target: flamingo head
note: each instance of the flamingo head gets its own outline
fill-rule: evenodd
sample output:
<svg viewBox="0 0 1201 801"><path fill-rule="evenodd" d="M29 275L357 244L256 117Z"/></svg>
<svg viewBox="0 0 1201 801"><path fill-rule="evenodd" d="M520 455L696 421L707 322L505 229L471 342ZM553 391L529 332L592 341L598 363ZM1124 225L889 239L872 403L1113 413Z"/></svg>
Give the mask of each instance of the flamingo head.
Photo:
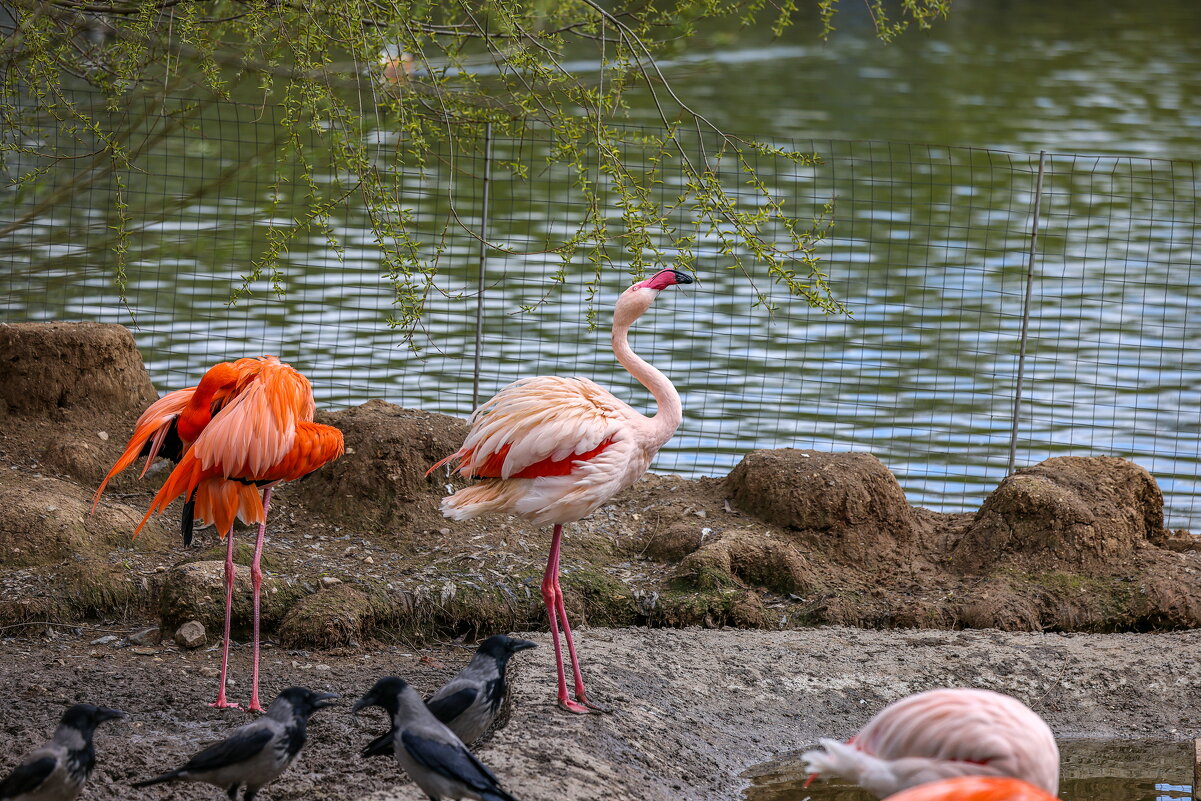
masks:
<svg viewBox="0 0 1201 801"><path fill-rule="evenodd" d="M645 289L662 290L674 285L694 283L694 279L686 273L670 269L660 271L648 279L633 285L630 289Z"/></svg>

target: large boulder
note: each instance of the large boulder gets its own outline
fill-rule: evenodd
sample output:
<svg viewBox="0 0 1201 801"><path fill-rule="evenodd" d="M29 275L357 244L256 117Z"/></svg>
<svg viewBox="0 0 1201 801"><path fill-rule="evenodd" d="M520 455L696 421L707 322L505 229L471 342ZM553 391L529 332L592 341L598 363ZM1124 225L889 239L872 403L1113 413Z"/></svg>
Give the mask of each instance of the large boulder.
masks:
<svg viewBox="0 0 1201 801"><path fill-rule="evenodd" d="M338 584L309 595L296 604L287 612L280 626L279 639L283 647L303 649L315 648L322 649L352 646L361 642L365 631L372 623L372 606L369 597L360 590L345 584Z"/></svg>
<svg viewBox="0 0 1201 801"><path fill-rule="evenodd" d="M1065 568L1074 570L1111 566L1130 556L1135 549L1163 536L1163 495L1147 469L1127 460L1114 457L1055 457L1021 470L1006 478L988 498L951 552L953 567L962 572L982 572L999 562L1015 562L1034 570Z"/></svg>
<svg viewBox="0 0 1201 801"><path fill-rule="evenodd" d="M224 562L215 560L184 563L163 574L159 613L162 630L173 631L185 622L197 620L210 632L221 632L224 625L225 593ZM305 592L291 577L264 576L260 599L262 628L269 630L279 624L288 608ZM241 563L236 565L231 624L234 637L247 637L252 629L252 581L249 567Z"/></svg>
<svg viewBox="0 0 1201 801"><path fill-rule="evenodd" d="M115 415L139 413L157 397L131 333L123 326L113 324L53 322L0 324L0 391L0 415L48 416L61 414L63 410L84 410Z"/></svg>
<svg viewBox="0 0 1201 801"><path fill-rule="evenodd" d="M447 480L443 470L428 477L424 475L431 465L457 450L469 430L462 420L444 415L406 409L380 400L372 400L360 406L341 411L318 413L317 421L338 427L344 433L346 454L295 485L293 490L304 502L334 518L340 517L367 526L392 528L408 525L416 519L439 519L437 505Z"/></svg>
<svg viewBox="0 0 1201 801"><path fill-rule="evenodd" d="M917 519L894 475L875 457L866 453L829 453L788 448L750 451L727 477L727 488L736 507L783 528L800 533L799 539L824 551L869 564L900 550L908 551L916 541Z"/></svg>

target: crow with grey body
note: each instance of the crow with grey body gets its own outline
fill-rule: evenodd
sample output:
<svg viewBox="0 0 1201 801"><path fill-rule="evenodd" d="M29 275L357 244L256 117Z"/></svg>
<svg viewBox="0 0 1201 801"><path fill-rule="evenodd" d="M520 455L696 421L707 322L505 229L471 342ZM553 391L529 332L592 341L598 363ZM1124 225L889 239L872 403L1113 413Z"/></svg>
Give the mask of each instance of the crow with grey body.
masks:
<svg viewBox="0 0 1201 801"><path fill-rule="evenodd" d="M379 680L352 708L356 712L366 707L379 706L389 713L392 721L393 754L398 763L432 801L444 799L474 799L478 801L518 801L501 787L496 777L475 757L449 728L434 717L417 691L400 678L387 677Z"/></svg>
<svg viewBox="0 0 1201 801"><path fill-rule="evenodd" d="M462 671L433 694L426 702L431 713L451 730L465 744L473 744L490 728L500 711L507 691L505 675L509 660L515 652L536 647L535 643L502 635L495 635L483 641L469 663ZM361 753L365 757L393 755L393 731L389 730L366 746Z"/></svg>
<svg viewBox="0 0 1201 801"><path fill-rule="evenodd" d="M7 801L72 801L77 798L95 766L93 735L99 723L125 717L125 713L115 709L78 703L65 711L50 741L26 755L0 785L0 799Z"/></svg>
<svg viewBox="0 0 1201 801"><path fill-rule="evenodd" d="M134 783L134 788L172 781L206 782L225 790L231 801L236 801L238 789L245 786L244 801L252 801L259 790L282 774L298 755L306 741L308 719L313 712L330 705L337 696L326 693L316 693L303 687L291 687L281 692L262 717L237 729L226 738L197 753L182 767L152 779Z"/></svg>

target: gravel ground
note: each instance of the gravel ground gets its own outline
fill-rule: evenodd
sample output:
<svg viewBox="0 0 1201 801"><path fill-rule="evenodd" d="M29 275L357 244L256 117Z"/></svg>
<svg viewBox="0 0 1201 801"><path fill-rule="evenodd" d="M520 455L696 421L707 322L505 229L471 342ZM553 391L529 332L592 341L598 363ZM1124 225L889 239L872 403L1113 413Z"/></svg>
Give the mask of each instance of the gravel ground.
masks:
<svg viewBox="0 0 1201 801"><path fill-rule="evenodd" d="M544 646L514 660L511 720L476 749L516 796L527 801L558 799L721 799L741 796L746 768L827 735L847 736L885 704L905 694L938 686L979 686L1015 694L1041 713L1061 737L1189 739L1201 734L1201 668L1193 657L1201 645L1201 632L1153 634L1030 634L980 630L947 632L826 628L781 632L684 629L582 629L577 634L591 694L614 709L612 714L577 717L558 712L553 703L553 656L546 634L525 634ZM0 674L11 701L0 709L5 753L0 770L10 767L19 753L47 736L63 706L81 699L117 706L131 713L130 721L108 725L97 735L98 768L85 799L216 799L221 793L203 785L131 790L127 783L173 766L206 741L248 719L245 712L210 710L218 651L181 652L170 646L113 647L118 643L90 644L106 631L64 629L53 639L0 641ZM345 710L379 675L400 674L428 692L464 665L471 648L458 643L423 649L395 647L307 653L274 648L265 651L264 691L268 698L288 684L302 684L342 694L344 706L315 715L303 760L261 796L272 801L319 799L421 800L424 796L387 760L362 761L356 753L383 725L381 718L366 715L356 723ZM238 647L232 659L233 698L244 698L250 649Z"/></svg>

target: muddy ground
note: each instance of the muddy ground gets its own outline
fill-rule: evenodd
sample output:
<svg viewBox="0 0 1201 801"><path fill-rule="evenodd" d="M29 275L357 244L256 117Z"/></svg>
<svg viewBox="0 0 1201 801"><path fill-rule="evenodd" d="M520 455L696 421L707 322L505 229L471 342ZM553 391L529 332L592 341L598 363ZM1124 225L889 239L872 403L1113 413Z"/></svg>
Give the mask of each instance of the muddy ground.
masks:
<svg viewBox="0 0 1201 801"><path fill-rule="evenodd" d="M738 769L820 733L845 733L880 704L906 690L943 683L971 683L1034 694L1033 676L1045 682L1037 706L1069 733L1095 734L1169 725L1173 717L1169 690L1108 708L1106 680L1126 689L1191 676L1190 634L1164 634L1201 626L1201 551L1192 533L1164 529L1162 496L1153 476L1134 462L1112 457L1051 459L1007 477L977 511L946 515L911 506L888 467L866 453L835 454L784 449L751 452L728 477L692 481L652 475L568 530L562 561L565 598L599 686L625 702L621 715L578 721L549 714L549 648L538 651L518 681L521 720L486 748L508 775L540 778L528 797L551 797L556 786L573 788L565 797L719 797L734 791ZM136 542L129 537L170 465L116 477L92 514L92 492L122 449L139 412L156 396L129 332L119 326L58 323L0 325L0 624L11 685L28 701L4 728L14 734L45 730L61 702L119 685L125 689L107 700L145 714L145 728L130 722L124 779L154 768L153 748L183 754L182 721L200 737L216 734L231 718L199 706L213 691L214 645L220 634L223 546L208 528L183 549L173 514L153 519ZM264 676L272 691L296 681L347 692L361 691L386 669L432 688L447 666L463 661L452 641L545 627L539 587L550 534L513 518L452 523L438 514L438 499L458 485L443 472L425 478L426 467L457 448L466 430L463 420L374 402L317 417L344 430L346 456L274 495L265 556L264 627L273 644ZM285 792L341 799L390 786L397 773L346 771L352 733L337 715L323 725L342 750L310 753L313 770L332 759L340 765ZM233 626L239 643L248 636L250 530L234 532L240 571ZM131 631L153 625L162 631L141 645L91 646L95 627ZM192 620L205 626L205 644L190 652L172 642L179 626ZM1160 632L1064 640L1052 632ZM811 628L824 624L899 629L892 634ZM1080 674L1073 659L1096 672L1093 686L1069 689ZM554 758L567 765L562 785L552 783ZM562 739L566 756L538 756ZM1020 636L961 628L1044 633ZM737 703L720 697L733 686Z"/></svg>
<svg viewBox="0 0 1201 801"><path fill-rule="evenodd" d="M476 751L524 801L691 799L714 801L741 796L743 770L778 754L803 747L821 736L846 737L885 704L908 693L939 686L978 686L1010 693L1029 703L1061 737L1186 739L1201 733L1201 667L1196 659L1201 632L1149 634L1042 634L987 631L875 631L836 627L783 632L686 629L585 629L579 634L592 692L614 708L613 714L572 717L554 708L552 655L544 634L531 635L543 645L516 658L510 721ZM97 737L98 767L87 799L215 799L220 793L203 785L133 790L126 783L155 774L185 758L191 748L248 719L246 713L208 709L214 681L198 671L217 665L218 652L88 645L105 631L62 632L55 637L0 642L0 678L12 700L0 708L0 730L8 753L46 735L63 705L83 699L115 705L131 713L130 721L106 725ZM294 682L342 694L342 706L315 715L303 759L263 794L268 799L421 800L423 796L389 760L361 760L356 753L384 724L370 712L356 725L346 709L380 674L399 673L429 691L464 664L470 649L442 646L308 653L271 648L265 662L269 693ZM248 648L238 648L232 667L238 680L247 676ZM239 681L232 695L245 699L246 685ZM0 770L12 763L11 753L0 759Z"/></svg>

